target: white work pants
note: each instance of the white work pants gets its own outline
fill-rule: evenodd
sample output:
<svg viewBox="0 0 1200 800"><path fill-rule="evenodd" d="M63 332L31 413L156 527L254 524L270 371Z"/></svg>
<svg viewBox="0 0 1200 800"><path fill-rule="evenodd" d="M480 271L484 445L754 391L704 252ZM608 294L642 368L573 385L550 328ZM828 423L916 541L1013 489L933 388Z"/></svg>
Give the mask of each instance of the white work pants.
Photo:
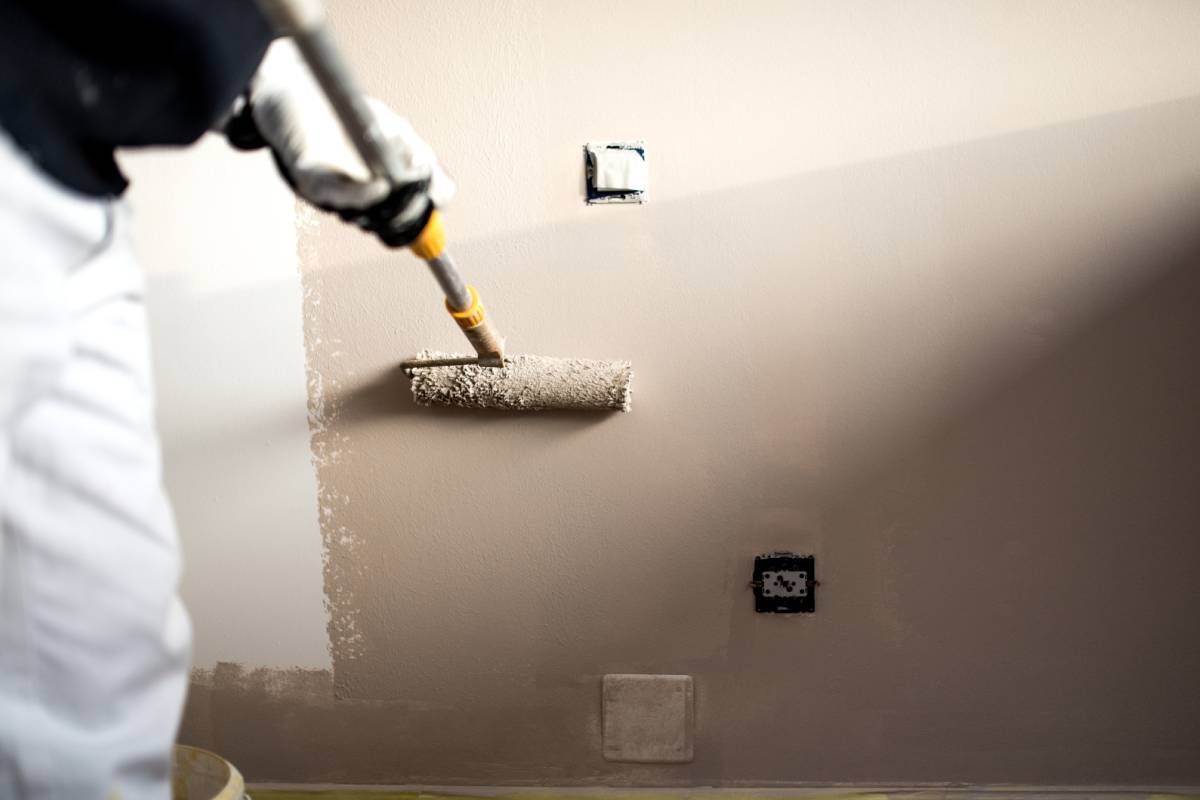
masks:
<svg viewBox="0 0 1200 800"><path fill-rule="evenodd" d="M168 799L170 752L185 695L191 628L177 596L179 557L172 517L162 489L159 446L155 433L142 278L131 250L126 209L121 203L84 197L63 189L35 169L0 131L0 798L83 800Z"/></svg>

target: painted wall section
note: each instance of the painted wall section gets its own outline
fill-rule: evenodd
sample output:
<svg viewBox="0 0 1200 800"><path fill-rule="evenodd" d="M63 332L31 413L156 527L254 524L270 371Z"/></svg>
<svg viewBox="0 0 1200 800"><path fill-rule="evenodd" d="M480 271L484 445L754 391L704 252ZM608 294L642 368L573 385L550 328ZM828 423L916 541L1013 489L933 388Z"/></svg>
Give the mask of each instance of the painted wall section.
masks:
<svg viewBox="0 0 1200 800"><path fill-rule="evenodd" d="M372 92L405 111L441 154L461 186L447 222L453 249L517 352L633 359L634 411L625 417L521 416L415 409L395 364L420 348L462 346L422 265L330 220L307 222L299 235L334 662L333 673L249 671L221 664L196 692L186 735L231 757L253 779L404 783L690 785L820 782L1200 784L1200 597L1200 458L1200 238L1200 5L1184 2L558 2L345 2L332 3L333 22ZM606 673L683 673L695 676L695 761L682 766L605 763L600 742L600 676ZM748 583L754 554L779 548L815 553L822 582L816 616L798 620L754 615ZM648 206L584 207L580 146L605 140L645 139L653 194Z"/></svg>
<svg viewBox="0 0 1200 800"><path fill-rule="evenodd" d="M208 669L220 661L275 667L329 667L330 660L325 629L315 477L309 451L299 275L297 269L294 204L267 155L237 153L215 136L191 149L127 153L121 162L132 179L129 200L134 209L138 252L148 276L148 300L166 480L174 506L185 557L184 597L195 624L195 666Z"/></svg>

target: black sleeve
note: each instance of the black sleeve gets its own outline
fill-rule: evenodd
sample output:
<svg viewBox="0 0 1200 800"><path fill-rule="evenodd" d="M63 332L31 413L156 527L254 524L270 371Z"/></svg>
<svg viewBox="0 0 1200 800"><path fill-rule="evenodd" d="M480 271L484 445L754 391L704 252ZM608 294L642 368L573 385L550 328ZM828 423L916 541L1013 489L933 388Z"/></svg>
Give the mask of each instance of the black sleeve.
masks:
<svg viewBox="0 0 1200 800"><path fill-rule="evenodd" d="M252 76L271 38L270 27L253 0L105 0L99 3L70 0L0 0L0 126L48 173L70 188L92 195L118 195L127 184L112 158L115 147L184 144L195 141L227 111Z"/></svg>

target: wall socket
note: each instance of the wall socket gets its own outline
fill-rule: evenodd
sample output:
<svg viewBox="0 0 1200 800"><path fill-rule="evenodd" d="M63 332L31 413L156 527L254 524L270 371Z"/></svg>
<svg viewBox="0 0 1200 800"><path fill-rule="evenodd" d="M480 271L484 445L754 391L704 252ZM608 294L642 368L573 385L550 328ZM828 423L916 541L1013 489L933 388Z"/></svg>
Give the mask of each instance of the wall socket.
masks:
<svg viewBox="0 0 1200 800"><path fill-rule="evenodd" d="M817 585L815 577L815 556L783 551L778 551L756 556L751 584L755 595L755 610L760 613L813 613L815 609L815 592Z"/></svg>
<svg viewBox="0 0 1200 800"><path fill-rule="evenodd" d="M762 576L763 585L762 590L764 597L805 597L808 593L808 575L806 571L798 570L764 570Z"/></svg>

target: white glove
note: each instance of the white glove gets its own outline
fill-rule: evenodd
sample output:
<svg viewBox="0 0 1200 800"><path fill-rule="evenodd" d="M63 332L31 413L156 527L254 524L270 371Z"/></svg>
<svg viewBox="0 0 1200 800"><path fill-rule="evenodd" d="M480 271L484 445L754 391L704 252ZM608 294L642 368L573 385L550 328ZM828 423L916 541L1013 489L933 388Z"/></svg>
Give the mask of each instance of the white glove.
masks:
<svg viewBox="0 0 1200 800"><path fill-rule="evenodd" d="M273 41L249 88L249 112L262 139L270 146L282 171L300 197L378 234L386 243L398 247L409 243L421 232L432 208L444 206L454 196L455 185L439 164L432 150L406 120L372 97L367 100L385 137L398 155L404 171L397 186L383 178L371 176L290 38Z"/></svg>

